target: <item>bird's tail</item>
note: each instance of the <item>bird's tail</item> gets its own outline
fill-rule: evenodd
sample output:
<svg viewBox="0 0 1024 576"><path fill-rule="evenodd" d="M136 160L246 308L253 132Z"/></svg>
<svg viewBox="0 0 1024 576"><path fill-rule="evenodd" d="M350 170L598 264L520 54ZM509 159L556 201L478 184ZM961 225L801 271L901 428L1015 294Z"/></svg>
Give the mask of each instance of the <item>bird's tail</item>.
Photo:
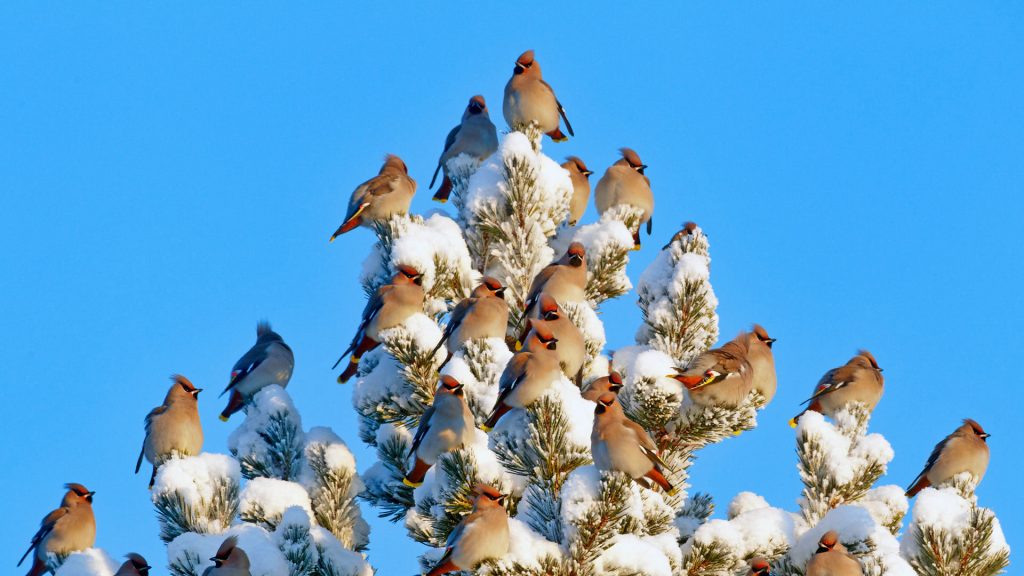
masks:
<svg viewBox="0 0 1024 576"><path fill-rule="evenodd" d="M553 141L559 143L567 141L568 137L561 132L560 128L558 128L546 133Z"/></svg>
<svg viewBox="0 0 1024 576"><path fill-rule="evenodd" d="M16 567L20 567L21 565L31 552L35 549L39 542L34 539L33 538L33 542L20 559ZM34 568L34 563L33 566Z"/></svg>
<svg viewBox="0 0 1024 576"><path fill-rule="evenodd" d="M667 494L672 495L676 494L676 489L664 476L658 468L653 468L644 476L660 486Z"/></svg>
<svg viewBox="0 0 1024 576"><path fill-rule="evenodd" d="M498 422L504 414L511 410L512 408L503 403L498 403L486 421L481 427L486 432L490 432Z"/></svg>
<svg viewBox="0 0 1024 576"><path fill-rule="evenodd" d="M442 182L442 185L434 195L433 200L443 203L447 202L453 188L453 185L449 177L445 175Z"/></svg>
<svg viewBox="0 0 1024 576"><path fill-rule="evenodd" d="M419 487L423 483L425 475L431 467L431 465L416 457L413 469L403 477L403 484L413 488Z"/></svg>
<svg viewBox="0 0 1024 576"><path fill-rule="evenodd" d="M461 568L454 564L450 559L452 553L452 549L448 548L445 553L445 554L434 568L429 571L425 576L438 576L460 570Z"/></svg>
<svg viewBox="0 0 1024 576"><path fill-rule="evenodd" d="M925 488L929 487L931 484L926 475L922 473L905 493L906 498L911 498Z"/></svg>

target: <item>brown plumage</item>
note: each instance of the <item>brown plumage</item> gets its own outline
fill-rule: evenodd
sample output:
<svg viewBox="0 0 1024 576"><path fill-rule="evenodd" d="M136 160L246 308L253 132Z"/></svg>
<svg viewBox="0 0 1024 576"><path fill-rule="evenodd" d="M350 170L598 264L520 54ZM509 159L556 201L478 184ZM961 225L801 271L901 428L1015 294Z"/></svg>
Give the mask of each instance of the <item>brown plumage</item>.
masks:
<svg viewBox="0 0 1024 576"><path fill-rule="evenodd" d="M568 140L559 127L559 116L563 120L570 135L575 135L562 106L550 85L543 80L540 65L535 58L533 50L527 50L517 58L512 76L505 87L503 105L503 116L511 129L520 130L533 124L556 142Z"/></svg>
<svg viewBox="0 0 1024 576"><path fill-rule="evenodd" d="M805 571L805 576L863 576L863 571L859 563L846 549L839 541L838 532L830 531L824 534L819 541L818 549L808 562Z"/></svg>
<svg viewBox="0 0 1024 576"><path fill-rule="evenodd" d="M641 209L642 215L638 227L634 232L634 249L640 249L640 229L646 224L648 234L652 232L654 201L649 178L643 174L648 165L643 164L635 151L628 148L619 149L623 157L609 167L598 183L594 192L596 206L600 215L617 205L626 205Z"/></svg>
<svg viewBox="0 0 1024 576"><path fill-rule="evenodd" d="M136 553L130 553L126 555L127 560L120 566L114 576L148 576L151 567L143 557Z"/></svg>
<svg viewBox="0 0 1024 576"><path fill-rule="evenodd" d="M570 199L568 221L570 225L575 226L585 212L588 203L591 190L589 178L592 173L587 167L583 160L576 156L569 156L561 166L568 171L573 187L573 193Z"/></svg>
<svg viewBox="0 0 1024 576"><path fill-rule="evenodd" d="M747 576L770 576L770 564L764 557L756 557L750 560L750 569Z"/></svg>
<svg viewBox="0 0 1024 576"><path fill-rule="evenodd" d="M606 393L618 394L624 385L620 374L616 370L611 370L608 376L598 378L591 382L588 386L582 393L582 397L593 402L597 402L598 398Z"/></svg>
<svg viewBox="0 0 1024 576"><path fill-rule="evenodd" d="M987 439L990 435L973 419L965 419L959 427L935 446L924 468L907 489L906 496L911 498L928 486L938 486L949 481L959 473L968 472L974 477L976 482L980 482L986 472L990 457Z"/></svg>
<svg viewBox="0 0 1024 576"><path fill-rule="evenodd" d="M476 495L472 512L464 517L448 536L445 553L435 566L428 572L426 576L439 576L450 572L475 570L484 560L501 558L509 552L509 536L508 517L504 505L505 496L493 486L478 484L475 488Z"/></svg>
<svg viewBox="0 0 1024 576"><path fill-rule="evenodd" d="M60 507L52 511L43 518L39 529L31 540L30 546L18 563L19 567L31 552L35 551L28 576L40 576L48 571L47 561L50 554L65 555L90 548L94 545L96 531L95 518L92 507L94 493L79 483L69 483L64 486L68 489L63 498Z"/></svg>
<svg viewBox="0 0 1024 576"><path fill-rule="evenodd" d="M582 243L573 242L561 257L541 270L534 279L526 299L525 315L529 315L536 304L541 293L545 292L561 304L569 302L582 302L587 298L585 293L587 278L586 250Z"/></svg>
<svg viewBox="0 0 1024 576"><path fill-rule="evenodd" d="M361 322L352 341L334 365L335 368L348 353L352 352L349 364L338 378L338 383L344 383L356 373L360 357L380 344L379 332L401 324L415 313L422 312L424 297L422 285L422 274L410 266L400 265L390 284L379 287L377 291L368 301L362 314Z"/></svg>
<svg viewBox="0 0 1024 576"><path fill-rule="evenodd" d="M397 156L388 154L378 175L360 184L352 193L345 217L343 222L330 238L332 242L338 236L352 230L361 225L368 226L388 220L392 215L408 213L409 206L416 190L416 182L408 174L408 170L404 162Z"/></svg>
<svg viewBox="0 0 1024 576"><path fill-rule="evenodd" d="M720 348L709 350L696 358L683 371L669 376L680 382L687 388L689 396L694 404L704 406L738 407L747 397L753 388L752 369L746 358L746 350L734 341L730 341Z"/></svg>
<svg viewBox="0 0 1024 576"><path fill-rule="evenodd" d="M441 455L459 449L472 442L475 434L474 418L465 401L463 385L450 375L442 375L440 384L435 393L432 405L421 417L410 451L413 461L413 467L402 480L405 485L415 488L422 484L426 474Z"/></svg>
<svg viewBox="0 0 1024 576"><path fill-rule="evenodd" d="M790 421L790 425L795 427L799 417L808 411L814 411L832 417L851 403L857 402L863 404L869 411L873 411L880 399L884 390L884 379L881 374L882 370L872 354L865 350L861 350L844 365L830 370L819 381L811 397L804 402L810 405Z"/></svg>
<svg viewBox="0 0 1024 576"><path fill-rule="evenodd" d="M662 251L670 247L673 243L687 236L694 234L698 227L697 223L690 221L684 223L682 228L672 236L668 243L662 247Z"/></svg>
<svg viewBox="0 0 1024 576"><path fill-rule="evenodd" d="M651 488L656 484L669 494L675 494L675 489L664 475L664 470L668 468L658 453L657 445L643 427L629 419L624 413L615 393L608 392L598 397L591 439L594 464L600 470L614 470L623 472L645 487Z"/></svg>
<svg viewBox="0 0 1024 576"><path fill-rule="evenodd" d="M496 278L485 276L469 297L462 300L451 312L447 326L433 352L434 354L447 343L448 355L445 363L470 340L485 338L503 338L506 333L509 311L504 295L506 289Z"/></svg>
<svg viewBox="0 0 1024 576"><path fill-rule="evenodd" d="M557 340L545 321L537 320L532 323L532 329L525 340L523 349L515 354L506 366L499 380L499 395L493 408L482 428L485 431L490 431L505 413L514 408L526 408L546 392L562 373L557 354Z"/></svg>
<svg viewBox="0 0 1024 576"><path fill-rule="evenodd" d="M172 384L165 397L163 404L153 409L145 418L145 438L136 464L135 473L139 473L144 456L152 466L152 472L148 487L152 488L159 466L173 455L186 456L197 455L201 452L204 438L198 408L198 396L202 389L196 388L188 379L181 375L172 375Z"/></svg>
<svg viewBox="0 0 1024 576"><path fill-rule="evenodd" d="M582 370L586 356L585 341L582 332L568 317L556 299L545 292L540 294L536 305L532 308L532 312L528 314L524 332L517 341L520 346L531 327L531 322L535 320L544 320L558 342L557 354L560 363L566 376L576 382L577 386L582 385Z"/></svg>
<svg viewBox="0 0 1024 576"><path fill-rule="evenodd" d="M771 401L775 395L777 387L777 379L773 356L772 347L776 339L770 337L765 329L760 324L754 324L750 332L743 332L733 340L745 349L746 358L752 369L752 381L753 389L764 395L766 403Z"/></svg>

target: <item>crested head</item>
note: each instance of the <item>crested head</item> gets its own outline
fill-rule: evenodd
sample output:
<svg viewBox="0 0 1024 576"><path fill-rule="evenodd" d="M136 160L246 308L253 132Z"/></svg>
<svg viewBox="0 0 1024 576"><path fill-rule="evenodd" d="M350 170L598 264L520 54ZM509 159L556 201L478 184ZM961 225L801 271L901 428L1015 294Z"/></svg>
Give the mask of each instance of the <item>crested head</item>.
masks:
<svg viewBox="0 0 1024 576"><path fill-rule="evenodd" d="M688 234L694 234L698 227L697 223L692 221L688 221L683 224L682 230Z"/></svg>
<svg viewBox="0 0 1024 576"><path fill-rule="evenodd" d="M615 385L622 386L623 382L621 374L615 370L611 370L608 376L609 382Z"/></svg>
<svg viewBox="0 0 1024 576"><path fill-rule="evenodd" d="M542 293L539 298L539 302L540 316L545 320L557 320L559 317L559 306L557 300L553 297L546 293Z"/></svg>
<svg viewBox="0 0 1024 576"><path fill-rule="evenodd" d="M241 569L248 569L250 565L248 557L244 550L237 546L237 536L232 535L222 543L214 557L210 558L214 563L217 568L224 564Z"/></svg>
<svg viewBox="0 0 1024 576"><path fill-rule="evenodd" d="M236 548L238 537L233 535L223 541L216 553L215 557L223 561L229 556L232 550Z"/></svg>
<svg viewBox="0 0 1024 576"><path fill-rule="evenodd" d="M404 161L396 155L392 154L387 154L383 165L380 172L382 172L388 169L397 169L402 171L403 173L408 174L408 170Z"/></svg>
<svg viewBox="0 0 1024 576"><path fill-rule="evenodd" d="M413 284L422 285L422 274L414 267L405 264L401 264L396 267L396 273L392 279L392 284Z"/></svg>
<svg viewBox="0 0 1024 576"><path fill-rule="evenodd" d="M481 279L481 283L472 291L472 297L476 297L495 296L502 299L504 296L505 288L500 281L493 277L489 276L485 276Z"/></svg>
<svg viewBox="0 0 1024 576"><path fill-rule="evenodd" d="M527 50L517 58L513 72L513 75L530 75L539 77L541 73L539 64L535 60L533 50Z"/></svg>
<svg viewBox="0 0 1024 576"><path fill-rule="evenodd" d="M175 374L170 377L173 383L167 395L167 399L178 397L187 396L197 400L198 396L202 389L197 388L185 377L179 374Z"/></svg>
<svg viewBox="0 0 1024 576"><path fill-rule="evenodd" d="M136 553L128 553L125 557L140 574L146 576L150 567L144 557Z"/></svg>
<svg viewBox="0 0 1024 576"><path fill-rule="evenodd" d="M91 491L83 485L78 483L68 483L64 485L68 491L64 499L64 503L76 503L81 502L92 503L95 492Z"/></svg>
<svg viewBox="0 0 1024 576"><path fill-rule="evenodd" d="M835 530L831 530L822 535L819 541L819 553L824 548L826 551L831 550L839 543L839 535Z"/></svg>
<svg viewBox="0 0 1024 576"><path fill-rule="evenodd" d="M500 508L504 506L505 495L501 493L498 489L490 485L481 483L474 486L474 492L475 496L474 503L477 508L494 507Z"/></svg>
<svg viewBox="0 0 1024 576"><path fill-rule="evenodd" d="M594 415L600 416L608 413L611 408L615 405L617 397L615 393L609 392L604 392L597 398Z"/></svg>
<svg viewBox="0 0 1024 576"><path fill-rule="evenodd" d="M762 557L755 557L750 562L751 573L755 576L767 576L770 565L766 559Z"/></svg>
<svg viewBox="0 0 1024 576"><path fill-rule="evenodd" d="M467 108L471 113L476 114L486 110L487 108L486 101L482 95L475 95L470 98Z"/></svg>
<svg viewBox="0 0 1024 576"><path fill-rule="evenodd" d="M534 319L529 322L529 329L536 338L541 342L548 345L548 349L555 349L553 345L557 340L554 335L547 322L543 320Z"/></svg>
<svg viewBox="0 0 1024 576"><path fill-rule="evenodd" d="M516 63L520 65L527 66L532 65L535 61L535 57L534 50L531 49L524 52L517 58Z"/></svg>
<svg viewBox="0 0 1024 576"><path fill-rule="evenodd" d="M760 325L755 323L752 327L752 332L757 336L760 341L766 341L771 339L768 334L765 328Z"/></svg>
<svg viewBox="0 0 1024 576"><path fill-rule="evenodd" d="M963 420L961 428L971 434L984 440L991 436L983 428L978 422L969 418Z"/></svg>
<svg viewBox="0 0 1024 576"><path fill-rule="evenodd" d="M574 267L579 267L585 263L586 254L586 250L583 244L579 242L573 242L568 248L566 253L561 260L563 263L567 263Z"/></svg>
<svg viewBox="0 0 1024 576"><path fill-rule="evenodd" d="M631 167L636 168L634 169L644 167L643 163L640 158L638 154L631 148L624 147L619 149L623 159L627 161Z"/></svg>
<svg viewBox="0 0 1024 576"><path fill-rule="evenodd" d="M587 167L583 160L576 156L568 156L565 163L561 166L569 170L574 170L588 177L592 173Z"/></svg>
<svg viewBox="0 0 1024 576"><path fill-rule="evenodd" d="M872 368L876 370L881 370L876 359L875 358L872 353L864 349L858 350L858 355L865 358L869 363Z"/></svg>
<svg viewBox="0 0 1024 576"><path fill-rule="evenodd" d="M463 389L463 385L453 377L449 375L442 375L440 379L441 384L438 390L458 395L462 393Z"/></svg>
<svg viewBox="0 0 1024 576"><path fill-rule="evenodd" d="M259 321L256 328L257 338L268 337L279 337L272 329L270 322L264 319Z"/></svg>

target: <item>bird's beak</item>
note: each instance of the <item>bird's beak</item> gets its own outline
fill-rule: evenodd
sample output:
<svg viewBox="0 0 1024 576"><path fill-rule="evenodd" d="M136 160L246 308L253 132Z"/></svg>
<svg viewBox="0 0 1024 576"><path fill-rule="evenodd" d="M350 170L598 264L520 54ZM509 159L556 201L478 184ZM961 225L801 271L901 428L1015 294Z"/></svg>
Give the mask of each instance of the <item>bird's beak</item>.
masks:
<svg viewBox="0 0 1024 576"><path fill-rule="evenodd" d="M586 170L581 173L586 177L588 177L593 174L593 172L588 170Z"/></svg>
<svg viewBox="0 0 1024 576"><path fill-rule="evenodd" d="M581 265L583 260L582 257L577 254L572 254L570 257L570 262L573 266L577 266Z"/></svg>
<svg viewBox="0 0 1024 576"><path fill-rule="evenodd" d="M979 436L983 439L987 439L992 436L988 433L984 433Z"/></svg>
<svg viewBox="0 0 1024 576"><path fill-rule="evenodd" d="M648 165L642 164L639 166L639 170L644 170L648 168Z"/></svg>
<svg viewBox="0 0 1024 576"><path fill-rule="evenodd" d="M87 495L91 497L95 495L96 493L95 491L92 491L87 493Z"/></svg>
<svg viewBox="0 0 1024 576"><path fill-rule="evenodd" d="M882 368L878 368L879 373L880 372L882 372L885 370Z"/></svg>
<svg viewBox="0 0 1024 576"><path fill-rule="evenodd" d="M496 296L500 298L504 298L504 296L506 288L502 287L503 288L500 288L494 292Z"/></svg>
<svg viewBox="0 0 1024 576"><path fill-rule="evenodd" d="M770 338L765 341L769 344L772 344L776 342L778 340L774 338Z"/></svg>

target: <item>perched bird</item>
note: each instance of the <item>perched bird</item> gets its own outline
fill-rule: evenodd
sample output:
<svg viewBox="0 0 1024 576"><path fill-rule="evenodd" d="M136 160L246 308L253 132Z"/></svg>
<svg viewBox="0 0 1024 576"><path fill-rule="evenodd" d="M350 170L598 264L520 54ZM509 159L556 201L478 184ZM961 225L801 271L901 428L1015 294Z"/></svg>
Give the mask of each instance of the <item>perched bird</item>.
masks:
<svg viewBox="0 0 1024 576"><path fill-rule="evenodd" d="M332 368L336 367L346 355L352 352L349 365L338 378L338 383L344 383L356 373L361 356L379 345L379 332L400 324L416 313L422 312L424 297L422 285L422 274L410 266L399 265L397 273L393 276L390 284L379 287L377 291L368 301L362 314L361 322L354 337L349 346L341 355Z"/></svg>
<svg viewBox="0 0 1024 576"><path fill-rule="evenodd" d="M352 230L361 225L371 226L375 223L388 220L392 215L407 214L411 201L416 190L416 182L408 174L408 170L404 162L397 156L388 154L378 175L360 184L352 193L344 221L331 237L330 242L338 236Z"/></svg>
<svg viewBox="0 0 1024 576"><path fill-rule="evenodd" d="M747 576L771 576L769 563L764 557L756 557L750 560L750 569Z"/></svg>
<svg viewBox="0 0 1024 576"><path fill-rule="evenodd" d="M172 384L165 397L163 404L151 410L145 419L145 437L136 466L135 473L139 473L144 457L152 466L152 472L148 487L153 487L158 468L168 459L175 455L183 456L196 455L201 452L204 437L198 409L198 396L202 389L196 388L188 379L181 375L172 375Z"/></svg>
<svg viewBox="0 0 1024 576"><path fill-rule="evenodd" d="M127 559L113 576L147 576L151 567L143 557L136 553L130 553L126 555Z"/></svg>
<svg viewBox="0 0 1024 576"><path fill-rule="evenodd" d="M598 397L591 439L594 464L600 470L614 470L623 472L645 487L651 489L656 484L669 494L675 494L676 490L663 474L663 470L669 467L659 456L656 444L644 428L626 417L616 395L609 392Z"/></svg>
<svg viewBox="0 0 1024 576"><path fill-rule="evenodd" d="M573 187L573 193L570 199L568 223L572 226L576 225L585 212L588 203L591 190L589 177L593 172L588 169L583 160L576 156L569 156L561 166L568 171Z"/></svg>
<svg viewBox="0 0 1024 576"><path fill-rule="evenodd" d="M673 243L688 236L692 235L697 231L698 226L695 222L689 221L684 223L682 229L675 233L666 245L662 246L662 250L669 248Z"/></svg>
<svg viewBox="0 0 1024 576"><path fill-rule="evenodd" d="M546 392L562 373L557 354L557 340L545 321L534 321L532 329L525 340L524 348L513 356L506 366L499 380L499 394L495 405L481 429L490 432L503 415L513 408L526 408Z"/></svg>
<svg viewBox="0 0 1024 576"><path fill-rule="evenodd" d="M808 562L804 574L808 576L862 576L863 572L859 562L847 552L845 548L838 540L838 534L834 530L825 533L821 538L817 550Z"/></svg>
<svg viewBox="0 0 1024 576"><path fill-rule="evenodd" d="M608 376L595 379L589 385L582 393L582 397L593 402L597 402L600 396L606 393L618 394L624 385L620 374L616 370L611 370Z"/></svg>
<svg viewBox="0 0 1024 576"><path fill-rule="evenodd" d="M814 411L832 417L850 403L859 402L866 406L869 411L873 411L880 399L884 389L884 379L881 374L882 370L872 354L865 350L861 350L843 366L829 370L819 381L812 396L803 403L810 403L805 410L790 420L790 426L795 427L799 418L808 411Z"/></svg>
<svg viewBox="0 0 1024 576"><path fill-rule="evenodd" d="M750 332L742 332L734 341L745 349L745 356L751 367L753 388L762 395L767 403L773 399L777 388L777 379L772 350L772 346L776 339L769 337L765 329L760 324L754 324Z"/></svg>
<svg viewBox="0 0 1024 576"><path fill-rule="evenodd" d="M214 566L209 567L203 572L203 576L250 576L250 562L248 557L244 550L237 546L237 536L231 536L222 543L217 552L210 560L214 561Z"/></svg>
<svg viewBox="0 0 1024 576"><path fill-rule="evenodd" d="M940 485L948 481L961 472L968 472L974 477L976 482L980 482L986 472L990 457L990 452L986 440L991 436L973 419L965 419L959 427L935 446L924 468L907 489L906 496L911 498L926 487Z"/></svg>
<svg viewBox="0 0 1024 576"><path fill-rule="evenodd" d="M268 322L262 321L256 326L257 341L233 366L229 383L222 393L231 392L228 404L219 416L220 420L227 421L231 415L240 410L262 388L274 384L284 387L288 385L294 369L294 357L291 348L284 342L282 337L272 330Z"/></svg>
<svg viewBox="0 0 1024 576"><path fill-rule="evenodd" d="M720 348L708 350L696 358L682 372L668 375L685 385L693 403L702 406L737 407L745 400L753 388L751 375L752 369L746 358L746 352L744 348L732 340Z"/></svg>
<svg viewBox="0 0 1024 576"><path fill-rule="evenodd" d="M445 553L436 565L428 572L426 576L437 576L456 571L473 570L485 560L501 558L509 552L509 530L507 513L504 507L505 496L493 487L485 485L477 485L473 511L462 519L450 533L447 540Z"/></svg>
<svg viewBox="0 0 1024 576"><path fill-rule="evenodd" d="M448 359L468 341L481 338L504 338L507 328L509 309L504 297L506 288L496 278L484 276L480 285L475 288L470 297L462 300L452 311L447 325L441 339L434 349L434 353L447 343Z"/></svg>
<svg viewBox="0 0 1024 576"><path fill-rule="evenodd" d="M566 115L563 106L557 99L551 86L543 80L540 65L535 59L533 50L528 50L520 55L515 64L513 75L506 85L504 93L503 115L510 128L517 130L535 123L538 128L556 142L562 142L568 139L559 129L559 115L565 123L566 128L570 135L575 135Z"/></svg>
<svg viewBox="0 0 1024 576"><path fill-rule="evenodd" d="M462 118L461 123L450 131L446 139L445 145L429 187L433 188L439 171L443 171L442 185L432 198L443 203L447 201L452 189L452 183L449 176L447 163L451 159L463 154L482 161L495 152L498 146L496 126L491 122L484 97L477 94L471 98Z"/></svg>
<svg viewBox="0 0 1024 576"><path fill-rule="evenodd" d="M529 315L539 299L541 293L546 292L559 303L574 302L581 302L586 300L585 292L587 281L586 250L582 243L572 242L564 255L540 271L534 279L527 295L524 314Z"/></svg>
<svg viewBox="0 0 1024 576"><path fill-rule="evenodd" d="M426 410L420 419L410 452L414 459L414 467L403 477L403 484L414 488L421 485L427 472L436 462L441 455L461 448L472 443L475 433L475 425L474 418L465 401L463 385L451 376L441 375L441 384L435 393L432 406Z"/></svg>
<svg viewBox="0 0 1024 576"><path fill-rule="evenodd" d="M640 209L643 213L637 229L634 233L634 249L640 249L640 229L646 222L648 235L651 234L653 222L652 217L654 206L654 200L649 178L643 174L647 166L642 163L637 153L628 147L620 149L622 158L609 167L598 183L595 190L595 199L597 210L601 214L617 205L627 205Z"/></svg>
<svg viewBox="0 0 1024 576"><path fill-rule="evenodd" d="M539 320L545 320L558 342L557 353L560 363L566 376L576 382L579 387L582 383L582 370L586 355L584 337L581 331L566 315L562 308L555 299L547 293L541 293L531 314L527 316L527 320L523 335L518 339L517 343L520 347L531 327L532 321Z"/></svg>
<svg viewBox="0 0 1024 576"><path fill-rule="evenodd" d="M49 554L66 556L71 553L87 549L94 545L96 530L95 519L92 507L92 503L95 492L90 491L81 484L71 483L65 485L68 491L63 498L60 507L52 511L42 519L40 528L32 538L30 546L19 561L19 567L31 552L35 551L32 565L26 576L40 576L49 571L47 563Z"/></svg>

